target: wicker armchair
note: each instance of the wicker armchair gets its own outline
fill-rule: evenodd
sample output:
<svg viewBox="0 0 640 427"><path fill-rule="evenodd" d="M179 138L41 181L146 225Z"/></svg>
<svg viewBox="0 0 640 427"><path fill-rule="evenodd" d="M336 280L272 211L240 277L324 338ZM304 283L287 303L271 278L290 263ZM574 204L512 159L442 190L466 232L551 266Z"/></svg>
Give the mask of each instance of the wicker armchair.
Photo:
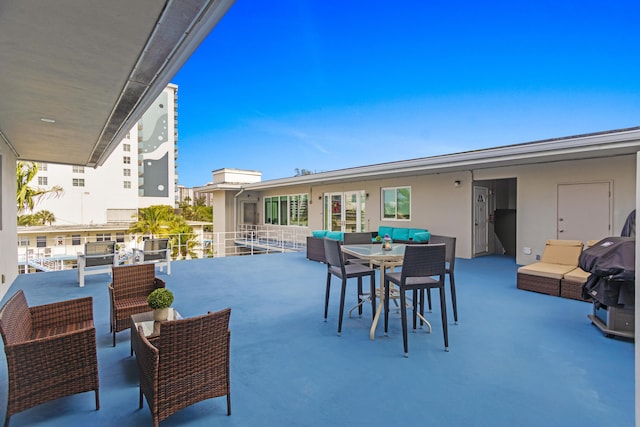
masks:
<svg viewBox="0 0 640 427"><path fill-rule="evenodd" d="M110 303L111 307L110 314L111 319L110 323L113 336L113 346L116 347L116 333L125 330L130 329L131 322L130 317L134 314L151 311L147 303L147 297L155 288L165 287L165 282L155 277L155 269L153 264L138 264L134 265L119 266L113 268L113 281L109 286Z"/></svg>
<svg viewBox="0 0 640 427"><path fill-rule="evenodd" d="M96 411L99 409L99 387L95 329L93 321L93 303L91 297L87 297L44 305L29 307L23 291L19 289L4 305L0 311L0 327L8 368L9 393L5 422L6 427L12 415L40 404L62 397L93 390L95 394Z"/></svg>
<svg viewBox="0 0 640 427"><path fill-rule="evenodd" d="M230 340L229 321L231 309L227 309L192 318L161 322L159 335L152 345L144 335L142 327L138 327L139 344L136 348L136 361L139 368L140 380L140 394L139 407L143 408L143 396L145 397L152 415L154 426L178 411L203 400L223 396L227 396L227 415L231 415L230 393L229 360Z"/></svg>

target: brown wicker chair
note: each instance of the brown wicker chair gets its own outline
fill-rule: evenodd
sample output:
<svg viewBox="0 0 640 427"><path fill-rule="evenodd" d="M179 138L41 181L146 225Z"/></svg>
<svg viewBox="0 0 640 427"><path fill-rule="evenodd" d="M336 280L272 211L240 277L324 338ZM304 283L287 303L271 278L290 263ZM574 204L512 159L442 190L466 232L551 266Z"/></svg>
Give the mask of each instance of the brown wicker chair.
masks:
<svg viewBox="0 0 640 427"><path fill-rule="evenodd" d="M99 409L99 387L95 329L93 321L93 305L92 298L88 297L32 307L28 306L23 290L18 290L4 305L0 311L0 331L3 339L8 368L9 393L5 422L6 427L12 415L40 404L62 397L93 390L95 394L96 411Z"/></svg>
<svg viewBox="0 0 640 427"><path fill-rule="evenodd" d="M140 343L136 348L136 358L140 376L140 394L139 407L143 408L143 394L146 399L152 415L154 426L178 411L200 401L227 395L227 415L231 415L230 390L230 364L229 360L230 340L229 321L231 309L227 309L192 318L161 322L159 335L152 345L145 336L141 326L137 332Z"/></svg>
<svg viewBox="0 0 640 427"><path fill-rule="evenodd" d="M154 264L137 264L135 265L129 265L113 267L113 282L109 285L109 289L111 310L111 319L110 323L113 336L113 346L116 347L116 333L125 330L130 329L131 323L130 316L134 314L151 311L147 303L147 297L155 288L165 287L165 282L155 277L155 271Z"/></svg>
<svg viewBox="0 0 640 427"><path fill-rule="evenodd" d="M413 291L413 328L416 329L416 321L418 306L418 290L419 292L420 315L422 323L424 312L424 290L436 288L440 291L441 316L443 328L445 351L448 351L448 331L444 279L446 272L445 262L446 252L446 244L429 244L427 245L407 245L401 272L393 272L385 274L384 282L385 290L385 321L384 330L386 335L388 331L389 295L390 283L394 283L399 287L402 324L403 340L405 357L408 357L407 319L406 310L406 291ZM432 276L438 276L437 280Z"/></svg>

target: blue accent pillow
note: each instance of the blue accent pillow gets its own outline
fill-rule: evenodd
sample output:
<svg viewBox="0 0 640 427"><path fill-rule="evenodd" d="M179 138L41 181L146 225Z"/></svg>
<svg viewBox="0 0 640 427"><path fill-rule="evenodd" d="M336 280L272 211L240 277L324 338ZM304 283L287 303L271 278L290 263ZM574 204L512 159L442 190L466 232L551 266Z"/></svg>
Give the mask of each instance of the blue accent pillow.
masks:
<svg viewBox="0 0 640 427"><path fill-rule="evenodd" d="M418 233L427 231L429 230L424 229L420 229L410 228L409 231L409 239L413 239L415 234Z"/></svg>
<svg viewBox="0 0 640 427"><path fill-rule="evenodd" d="M326 238L342 241L343 239L343 232L335 231L328 231L326 234Z"/></svg>
<svg viewBox="0 0 640 427"><path fill-rule="evenodd" d="M394 228L391 237L394 240L409 240L409 229L407 228Z"/></svg>
<svg viewBox="0 0 640 427"><path fill-rule="evenodd" d="M382 237L380 238L384 238L385 234L388 234L390 238L392 236L393 228L393 227L384 226L380 226L378 230L378 235Z"/></svg>
<svg viewBox="0 0 640 427"><path fill-rule="evenodd" d="M316 238L325 238L328 232L327 230L315 230L313 231L312 232L312 236Z"/></svg>
<svg viewBox="0 0 640 427"><path fill-rule="evenodd" d="M428 242L430 239L430 232L428 231L422 231L424 232L419 232L415 233L413 237L413 241L418 242Z"/></svg>

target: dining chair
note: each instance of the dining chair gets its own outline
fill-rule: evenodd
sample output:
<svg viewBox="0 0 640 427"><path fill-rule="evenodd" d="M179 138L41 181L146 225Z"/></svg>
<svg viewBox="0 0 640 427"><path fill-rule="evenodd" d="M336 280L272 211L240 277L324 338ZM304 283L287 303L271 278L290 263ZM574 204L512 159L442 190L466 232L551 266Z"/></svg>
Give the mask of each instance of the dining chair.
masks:
<svg viewBox="0 0 640 427"><path fill-rule="evenodd" d="M345 245L366 244L372 244L372 238L370 232L350 232L348 233L344 233L343 242ZM344 253L343 256L346 263L355 263L369 265L370 261L365 259L358 258L352 255Z"/></svg>
<svg viewBox="0 0 640 427"><path fill-rule="evenodd" d="M402 326L404 350L404 355L408 358L407 316L406 312L407 304L406 291L412 291L413 326L416 330L416 320L419 306L421 320L424 320L424 290L434 289L436 288L440 290L441 313L445 350L448 351L448 336L445 293L444 279L446 272L445 264L446 252L446 244L431 244L427 245L406 245L402 268L400 272L392 272L385 274L384 282L385 294L384 308L385 314L385 322L384 329L386 336L388 332L389 302L389 291L391 282L396 285L400 294L400 307ZM420 297L418 302L418 290ZM433 278L437 276L437 280Z"/></svg>
<svg viewBox="0 0 640 427"><path fill-rule="evenodd" d="M324 315L325 323L327 319L331 280L333 275L341 279L341 290L339 314L338 329L338 335L341 335L347 279L357 278L358 294L358 302L370 300L372 307L372 317L376 312L375 289L375 270L365 265L354 263L345 263L340 246L341 242L330 239L324 239L325 255L327 263L327 276ZM362 278L368 276L370 279L370 293L363 293L362 284ZM359 315L362 315L362 303L359 306Z"/></svg>
<svg viewBox="0 0 640 427"><path fill-rule="evenodd" d="M446 263L446 273L449 277L451 296L454 318L454 323L457 325L458 321L457 302L456 295L454 271L455 264L456 242L456 238L447 236L435 235L431 234L429 244L439 244L444 243L446 246L446 255L445 259ZM427 290L429 312L432 308L430 291Z"/></svg>

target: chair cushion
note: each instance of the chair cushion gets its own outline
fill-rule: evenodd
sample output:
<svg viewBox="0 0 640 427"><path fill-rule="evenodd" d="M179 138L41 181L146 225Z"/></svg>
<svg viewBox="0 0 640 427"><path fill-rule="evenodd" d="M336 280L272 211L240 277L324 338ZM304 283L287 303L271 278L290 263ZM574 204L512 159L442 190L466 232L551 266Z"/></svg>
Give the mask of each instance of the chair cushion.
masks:
<svg viewBox="0 0 640 427"><path fill-rule="evenodd" d="M409 240L409 229L407 228L393 228L393 230L391 236L392 240Z"/></svg>
<svg viewBox="0 0 640 427"><path fill-rule="evenodd" d="M421 233L428 232L428 230L424 229L409 228L409 236L408 234L409 239L415 239L414 237L416 233Z"/></svg>
<svg viewBox="0 0 640 427"><path fill-rule="evenodd" d="M388 234L391 238L394 228L392 227L384 226L380 226L378 230L378 235L382 238L384 238L385 234Z"/></svg>
<svg viewBox="0 0 640 427"><path fill-rule="evenodd" d="M548 240L541 258L541 262L554 264L569 265L576 267L578 266L578 260L583 248L582 242L577 240Z"/></svg>
<svg viewBox="0 0 640 427"><path fill-rule="evenodd" d="M342 241L343 239L343 232L335 231L328 231L325 237L330 239Z"/></svg>
<svg viewBox="0 0 640 427"><path fill-rule="evenodd" d="M318 238L325 238L328 232L327 230L315 230L313 231L312 232L312 236Z"/></svg>
<svg viewBox="0 0 640 427"><path fill-rule="evenodd" d="M426 242L430 240L430 236L431 236L430 232L426 231L424 231L420 232L414 233L413 237L413 241L418 242Z"/></svg>
<svg viewBox="0 0 640 427"><path fill-rule="evenodd" d="M579 267L565 274L563 278L568 281L579 283L585 283L588 278L590 275L590 273L586 272L580 268Z"/></svg>
<svg viewBox="0 0 640 427"><path fill-rule="evenodd" d="M563 278L564 274L565 274L575 269L575 266L549 263L541 262L536 263L521 267L518 269L518 273L526 274L530 275L550 278L559 280Z"/></svg>

